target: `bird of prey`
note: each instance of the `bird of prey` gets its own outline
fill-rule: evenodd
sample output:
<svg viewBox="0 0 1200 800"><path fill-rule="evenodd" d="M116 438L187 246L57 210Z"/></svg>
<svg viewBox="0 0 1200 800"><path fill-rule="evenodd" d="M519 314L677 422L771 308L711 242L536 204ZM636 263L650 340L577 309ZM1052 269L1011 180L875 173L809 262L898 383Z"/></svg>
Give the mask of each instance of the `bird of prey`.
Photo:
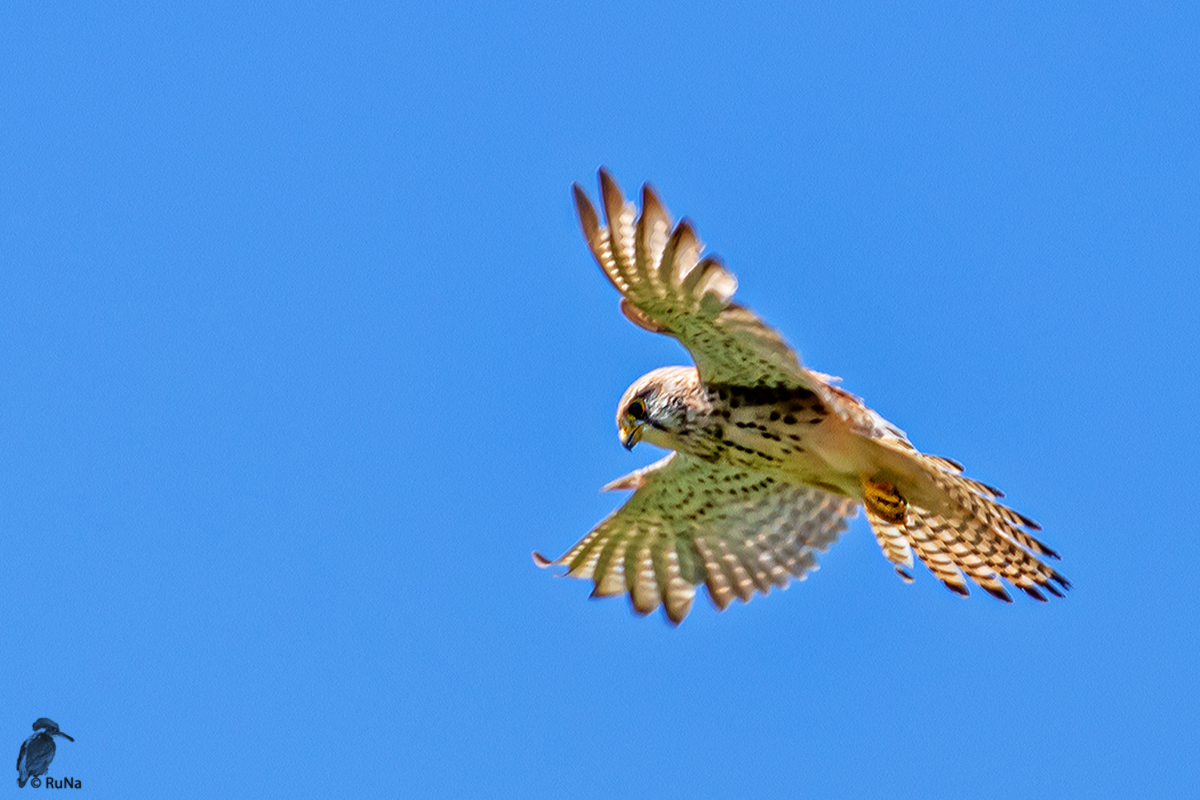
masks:
<svg viewBox="0 0 1200 800"><path fill-rule="evenodd" d="M663 367L638 379L621 397L616 420L621 441L628 450L641 440L672 451L666 458L606 485L605 490L635 490L630 499L554 562L534 552L538 566L565 566L567 576L594 581L593 597L629 594L634 611L645 616L661 605L670 623L679 624L690 611L697 586L704 584L714 605L721 611L736 597L744 602L816 569L816 553L831 546L861 505L886 558L907 583L915 554L951 591L969 594L964 574L993 596L1010 603L1005 581L1044 602L1044 591L1059 597L1071 584L1040 557L1059 557L1032 534L1040 526L999 502L1001 491L963 475L960 463L918 451L902 431L836 384L838 379L807 369L778 333L747 308L732 302L737 280L716 258L706 256L689 220L675 224L650 185L643 186L641 216L603 167L599 173L604 226L582 187L574 185L574 197L584 236L600 268L621 294L621 312L638 327L675 337L691 354L696 367Z"/></svg>

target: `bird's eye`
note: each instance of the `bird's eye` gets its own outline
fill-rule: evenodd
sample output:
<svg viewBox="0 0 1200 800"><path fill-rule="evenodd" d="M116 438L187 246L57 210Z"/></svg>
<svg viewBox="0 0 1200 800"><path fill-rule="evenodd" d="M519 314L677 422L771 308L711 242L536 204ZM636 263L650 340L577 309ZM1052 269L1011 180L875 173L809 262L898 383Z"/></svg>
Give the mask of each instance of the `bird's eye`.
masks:
<svg viewBox="0 0 1200 800"><path fill-rule="evenodd" d="M630 402L627 411L627 415L632 419L638 421L644 420L647 415L647 409L644 401L640 398L636 398Z"/></svg>

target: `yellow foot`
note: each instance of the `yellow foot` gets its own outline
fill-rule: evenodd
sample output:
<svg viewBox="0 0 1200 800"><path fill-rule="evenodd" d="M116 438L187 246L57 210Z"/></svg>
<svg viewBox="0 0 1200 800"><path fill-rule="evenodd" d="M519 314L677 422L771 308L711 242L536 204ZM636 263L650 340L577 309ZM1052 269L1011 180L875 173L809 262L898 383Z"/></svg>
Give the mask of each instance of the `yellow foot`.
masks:
<svg viewBox="0 0 1200 800"><path fill-rule="evenodd" d="M902 526L906 523L907 509L907 503L903 497L899 495L892 483L885 481L877 481L864 477L860 480L863 491L863 502L873 514L894 525Z"/></svg>

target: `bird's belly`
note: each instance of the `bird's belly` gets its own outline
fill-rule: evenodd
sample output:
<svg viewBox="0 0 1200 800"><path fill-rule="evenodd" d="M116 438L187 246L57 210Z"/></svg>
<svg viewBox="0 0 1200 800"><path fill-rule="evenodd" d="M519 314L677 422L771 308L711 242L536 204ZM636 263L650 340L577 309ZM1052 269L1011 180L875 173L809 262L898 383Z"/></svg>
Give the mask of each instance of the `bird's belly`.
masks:
<svg viewBox="0 0 1200 800"><path fill-rule="evenodd" d="M853 496L856 486L854 476L842 473L829 464L822 454L821 449L826 419L811 416L797 419L789 415L772 414L771 407L745 407L737 410L716 432L720 435L713 440L720 460L756 471L783 476L792 481L818 487L842 495Z"/></svg>

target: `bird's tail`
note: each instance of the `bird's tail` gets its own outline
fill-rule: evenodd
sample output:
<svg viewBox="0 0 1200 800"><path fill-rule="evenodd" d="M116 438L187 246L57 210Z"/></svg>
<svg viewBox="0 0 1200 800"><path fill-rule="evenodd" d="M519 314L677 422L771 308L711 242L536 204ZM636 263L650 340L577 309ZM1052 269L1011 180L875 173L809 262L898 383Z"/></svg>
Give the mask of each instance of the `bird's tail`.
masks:
<svg viewBox="0 0 1200 800"><path fill-rule="evenodd" d="M904 579L910 582L914 552L947 587L963 596L969 593L964 575L1001 601L1012 602L1004 584L1010 583L1041 602L1047 600L1043 591L1061 598L1071 583L1039 557L1058 558L1058 554L1031 534L1041 529L1035 522L998 502L1002 492L961 475L961 466L949 460L914 452L904 454L908 475L891 480L894 475L863 479L863 500L867 516L884 553Z"/></svg>

